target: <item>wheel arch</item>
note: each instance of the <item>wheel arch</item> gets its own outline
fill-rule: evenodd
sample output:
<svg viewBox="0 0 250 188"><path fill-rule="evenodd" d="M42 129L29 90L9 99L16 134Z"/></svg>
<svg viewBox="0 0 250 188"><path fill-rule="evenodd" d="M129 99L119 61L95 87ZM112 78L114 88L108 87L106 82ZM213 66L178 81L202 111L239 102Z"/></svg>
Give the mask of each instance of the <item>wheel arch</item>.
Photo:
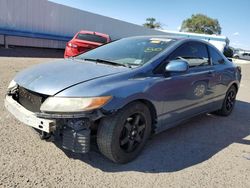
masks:
<svg viewBox="0 0 250 188"><path fill-rule="evenodd" d="M236 92L238 92L239 86L239 84L235 82L234 82L230 84L228 88L228 89L233 86L236 88Z"/></svg>
<svg viewBox="0 0 250 188"><path fill-rule="evenodd" d="M132 103L139 102L144 103L142 104L146 105L150 112L152 121L152 125L151 123L152 127L151 126L152 130L152 133L154 133L156 127L157 119L157 112L155 107L153 103L150 101L146 99L135 99L122 106L122 108L123 108L128 105Z"/></svg>

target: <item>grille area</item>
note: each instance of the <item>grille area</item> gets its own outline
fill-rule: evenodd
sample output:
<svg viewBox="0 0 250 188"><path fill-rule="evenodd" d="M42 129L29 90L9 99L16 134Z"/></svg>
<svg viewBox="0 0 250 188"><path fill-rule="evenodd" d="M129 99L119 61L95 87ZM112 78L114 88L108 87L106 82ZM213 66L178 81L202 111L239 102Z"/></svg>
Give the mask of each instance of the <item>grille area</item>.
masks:
<svg viewBox="0 0 250 188"><path fill-rule="evenodd" d="M41 105L48 96L33 92L22 87L19 87L18 90L18 102L25 108L30 111L35 112L40 112L40 107Z"/></svg>

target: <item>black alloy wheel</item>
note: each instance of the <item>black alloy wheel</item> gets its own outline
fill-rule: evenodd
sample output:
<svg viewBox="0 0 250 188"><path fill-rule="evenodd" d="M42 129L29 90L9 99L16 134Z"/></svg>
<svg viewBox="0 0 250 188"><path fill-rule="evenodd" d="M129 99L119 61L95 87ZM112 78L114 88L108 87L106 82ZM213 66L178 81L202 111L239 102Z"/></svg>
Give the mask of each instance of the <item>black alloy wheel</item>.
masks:
<svg viewBox="0 0 250 188"><path fill-rule="evenodd" d="M103 118L100 122L97 133L97 142L100 152L105 156L111 160L116 163L126 163L131 161L137 157L143 148L151 132L151 125L152 123L151 114L148 107L144 103L138 102L132 102L117 112L116 114Z"/></svg>
<svg viewBox="0 0 250 188"><path fill-rule="evenodd" d="M235 105L236 100L237 90L235 86L231 86L228 90L225 96L223 103L222 108L215 112L215 113L219 115L226 116L230 115L233 110L233 109Z"/></svg>
<svg viewBox="0 0 250 188"><path fill-rule="evenodd" d="M146 121L144 116L142 115L144 114L136 113L126 119L126 121L120 135L120 146L126 153L132 152L141 144L143 139L146 126Z"/></svg>
<svg viewBox="0 0 250 188"><path fill-rule="evenodd" d="M235 103L236 95L235 91L234 90L230 90L227 96L226 101L226 107L227 111L232 111L233 108Z"/></svg>

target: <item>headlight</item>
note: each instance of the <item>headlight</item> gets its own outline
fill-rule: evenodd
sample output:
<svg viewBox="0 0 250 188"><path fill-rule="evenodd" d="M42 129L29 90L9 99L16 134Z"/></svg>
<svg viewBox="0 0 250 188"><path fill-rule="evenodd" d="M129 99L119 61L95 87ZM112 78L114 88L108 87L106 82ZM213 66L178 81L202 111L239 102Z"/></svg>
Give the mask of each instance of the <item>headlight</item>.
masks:
<svg viewBox="0 0 250 188"><path fill-rule="evenodd" d="M55 97L51 97L47 98L41 106L40 110L43 112L79 112L91 110L99 108L106 104L112 97L110 96L103 96L101 97L81 98L71 98Z"/></svg>
<svg viewBox="0 0 250 188"><path fill-rule="evenodd" d="M9 85L8 88L9 89L13 88L18 84L13 80L12 80Z"/></svg>

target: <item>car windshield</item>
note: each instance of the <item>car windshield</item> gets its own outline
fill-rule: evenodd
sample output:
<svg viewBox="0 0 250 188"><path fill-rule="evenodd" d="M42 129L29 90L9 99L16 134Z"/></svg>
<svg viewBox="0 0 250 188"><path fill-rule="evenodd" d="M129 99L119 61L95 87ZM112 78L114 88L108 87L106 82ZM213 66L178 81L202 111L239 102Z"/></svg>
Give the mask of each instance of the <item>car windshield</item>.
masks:
<svg viewBox="0 0 250 188"><path fill-rule="evenodd" d="M175 41L174 39L164 38L150 37L152 38L146 37L140 37L136 38L127 38L116 41L105 45L85 53L78 56L75 58L84 59L90 59L94 60L95 59L108 61L120 64L125 65L139 66L144 64L168 47L171 44Z"/></svg>
<svg viewBox="0 0 250 188"><path fill-rule="evenodd" d="M76 39L90 41L100 43L105 43L107 42L107 38L102 37L102 36L90 34L86 34L80 33L76 36Z"/></svg>

